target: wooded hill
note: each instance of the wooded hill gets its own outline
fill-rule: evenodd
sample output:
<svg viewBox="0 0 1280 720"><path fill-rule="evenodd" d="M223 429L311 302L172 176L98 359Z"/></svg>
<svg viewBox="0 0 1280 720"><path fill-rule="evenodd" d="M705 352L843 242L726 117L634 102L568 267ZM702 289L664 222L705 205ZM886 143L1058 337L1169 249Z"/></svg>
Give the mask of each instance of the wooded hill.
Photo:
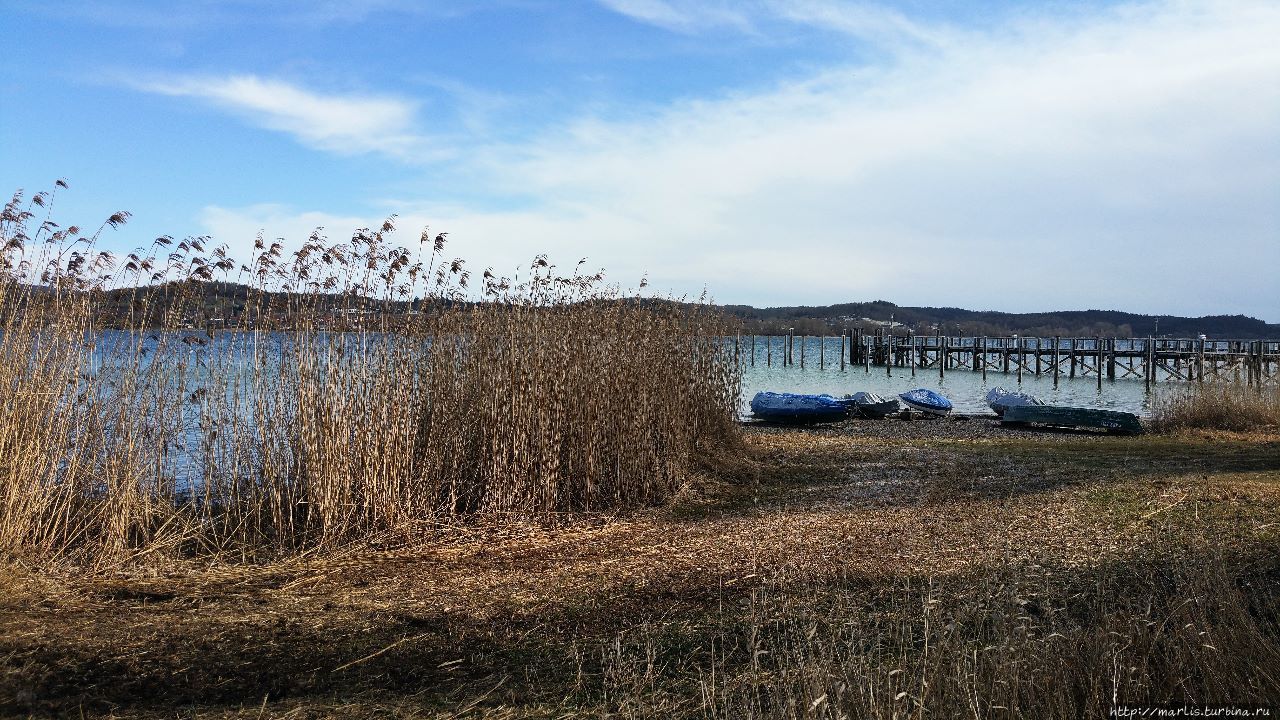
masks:
<svg viewBox="0 0 1280 720"><path fill-rule="evenodd" d="M1035 313L1012 313L968 310L950 307L910 307L881 300L869 302L814 306L758 308L747 305L721 306L728 315L741 321L741 332L755 334L784 334L791 328L796 334L835 335L854 328L869 331L892 326L895 333L934 334L940 330L947 335L978 336L1146 337L1154 336L1194 338L1201 334L1218 339L1280 339L1280 325L1241 315L1219 315L1192 318L1172 315L1144 315L1111 310L1058 311ZM148 324L165 316L166 295L183 296L181 318L168 317L196 327L233 327L256 306L281 304L289 297L282 293L252 293L245 285L223 282L209 282L167 287L113 290L99 299L99 320L106 327L137 323L137 309L147 306ZM419 303L372 303L338 295L326 295L308 304L314 309L337 312L340 308L363 307L393 314L423 309Z"/></svg>
<svg viewBox="0 0 1280 720"><path fill-rule="evenodd" d="M893 323L894 333L934 334L939 331L952 336L1004 336L1013 335L1053 337L1143 337L1154 336L1195 338L1201 334L1219 339L1280 339L1280 324L1271 324L1245 315L1222 315L1191 318L1171 315L1145 315L1109 310L1058 311L1034 313L1012 313L968 310L950 307L906 307L880 300L871 302L829 305L763 308L741 305L724 306L727 311L742 319L745 332L759 334L782 334L792 327L797 334L838 334L843 330L858 328L868 332Z"/></svg>

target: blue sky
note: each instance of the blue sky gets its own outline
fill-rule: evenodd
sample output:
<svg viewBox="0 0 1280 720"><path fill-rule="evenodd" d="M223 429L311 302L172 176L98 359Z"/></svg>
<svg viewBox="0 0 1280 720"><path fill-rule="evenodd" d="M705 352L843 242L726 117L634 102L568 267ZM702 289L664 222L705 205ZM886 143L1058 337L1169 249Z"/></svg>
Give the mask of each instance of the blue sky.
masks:
<svg viewBox="0 0 1280 720"><path fill-rule="evenodd" d="M259 231L297 243L320 225L333 240L397 212L406 243L425 226L451 233L453 252L509 275L540 252L569 267L583 256L625 287L647 275L654 288L739 304L821 304L870 299L1015 311L1104 308L1185 314L1242 313L1280 320L1280 3L1237 0L1118 3L781 0L617 0L550 2L541 0L149 3L0 1L7 42L0 65L0 189L33 192L68 178L55 215L65 224L91 225L122 208L135 218L106 242L125 251L160 235L211 235L243 257Z"/></svg>

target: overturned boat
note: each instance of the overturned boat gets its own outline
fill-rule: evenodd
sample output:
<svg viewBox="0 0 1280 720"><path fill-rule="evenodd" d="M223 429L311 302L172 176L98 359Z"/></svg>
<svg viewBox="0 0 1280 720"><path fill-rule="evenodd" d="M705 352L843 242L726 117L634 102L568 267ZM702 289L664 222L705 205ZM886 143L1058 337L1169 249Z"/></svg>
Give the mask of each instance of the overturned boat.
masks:
<svg viewBox="0 0 1280 720"><path fill-rule="evenodd" d="M750 403L754 418L776 422L810 423L823 422L836 422L848 418L848 408L846 402L826 394L814 395L766 392L760 392L755 395Z"/></svg>
<svg viewBox="0 0 1280 720"><path fill-rule="evenodd" d="M858 392L848 397L847 404L851 405L855 413L864 418L880 419L899 412L900 404L897 398L886 398L875 393L863 392Z"/></svg>
<svg viewBox="0 0 1280 720"><path fill-rule="evenodd" d="M1018 391L1011 391L1001 387L997 387L990 390L985 397L990 408L999 416L1003 417L1007 409L1011 407L1036 406L1044 406L1043 402L1034 396Z"/></svg>
<svg viewBox="0 0 1280 720"><path fill-rule="evenodd" d="M930 415L943 416L948 415L952 411L953 405L948 399L933 391L920 388L900 394L899 397L907 407Z"/></svg>
<svg viewBox="0 0 1280 720"><path fill-rule="evenodd" d="M1126 412L1098 409L1037 405L1009 406L1002 418L1002 423L1008 425L1040 425L1053 427L1077 429L1099 429L1118 434L1139 434L1144 431L1137 415Z"/></svg>

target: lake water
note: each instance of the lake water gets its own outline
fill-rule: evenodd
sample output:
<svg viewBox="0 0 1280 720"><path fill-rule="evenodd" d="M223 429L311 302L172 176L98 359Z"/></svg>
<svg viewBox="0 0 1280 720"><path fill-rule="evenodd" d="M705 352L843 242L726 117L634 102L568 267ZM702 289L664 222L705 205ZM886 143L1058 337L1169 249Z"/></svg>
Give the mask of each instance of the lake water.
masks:
<svg viewBox="0 0 1280 720"><path fill-rule="evenodd" d="M806 365L802 370L799 364L801 338L796 338L795 365L781 367L781 342L774 338L772 367L766 366L766 352L762 336L757 343L755 367L750 366L750 341L745 340L741 358L743 377L742 413L750 415L749 402L756 392L827 393L838 396L866 391L891 397L915 388L931 388L951 400L957 412L974 413L990 412L985 400L988 390L995 387L1014 389L1034 395L1049 404L1117 410L1148 416L1150 408L1150 395L1141 379L1103 380L1100 391L1095 376L1071 379L1062 374L1056 389L1051 373L1038 377L1024 371L1020 385L1016 372L1007 374L988 370L985 382L981 373L962 368L949 369L941 380L937 368L911 368L892 367L888 375L884 366L871 366L869 373L864 365L840 367L840 338L827 338L824 369L819 369L819 339L810 337L805 347ZM1179 383L1161 381L1157 387L1173 387Z"/></svg>
<svg viewBox="0 0 1280 720"><path fill-rule="evenodd" d="M1104 380L1100 390L1095 376L1068 378L1063 373L1055 389L1051 373L1039 377L1024 371L1020 384L1016 373L1006 374L989 370L985 382L981 374L962 368L949 369L941 380L936 368L912 368L872 366L868 372L864 365L840 367L840 339L828 338L825 344L825 367L819 370L820 339L812 336L804 342L806 367L799 367L801 337L796 337L795 364L783 367L781 338L772 338L772 366L766 365L768 352L763 335L757 342L754 367L751 363L750 338L743 338L740 360L744 377L740 407L743 416L750 415L749 402L756 392L828 393L839 396L867 390L889 397L920 387L933 389L951 400L958 412L975 413L990 412L984 397L993 386L1021 390L1052 404L1119 410L1148 415L1151 397L1141 379ZM249 335L220 332L209 348L192 347L182 351L190 356L188 383L201 384L205 370L196 358L212 350L212 357L221 358L221 372L233 371L253 350L255 339ZM120 357L133 357L127 346L139 342L153 352L156 337L106 331L99 339L97 358L112 357L110 349L125 350ZM269 357L293 341L288 333L265 334L266 353ZM378 342L376 337L358 338L345 350L356 353L363 342ZM1158 387L1171 387L1177 383L1159 382ZM195 333L176 333L175 342L183 336ZM733 338L725 339L731 351ZM186 412L196 412L193 405Z"/></svg>

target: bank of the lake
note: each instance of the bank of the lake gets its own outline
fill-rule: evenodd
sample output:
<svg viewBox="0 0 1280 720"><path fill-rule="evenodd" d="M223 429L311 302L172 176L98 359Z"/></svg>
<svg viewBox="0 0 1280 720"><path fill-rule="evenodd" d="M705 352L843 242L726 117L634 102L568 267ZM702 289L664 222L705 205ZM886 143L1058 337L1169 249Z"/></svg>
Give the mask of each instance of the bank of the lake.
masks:
<svg viewBox="0 0 1280 720"><path fill-rule="evenodd" d="M12 562L0 572L0 713L130 717L454 717L740 716L955 715L974 703L981 714L1061 718L1106 714L1113 701L1277 702L1280 686L1267 668L1280 667L1280 433L1198 433L1128 437L1005 429L990 420L853 421L817 428L747 427L748 460L686 489L670 507L620 515L562 518L554 525L513 523L434 528L421 544L395 547L361 546L336 554L255 565L165 562L106 577L35 574Z"/></svg>

